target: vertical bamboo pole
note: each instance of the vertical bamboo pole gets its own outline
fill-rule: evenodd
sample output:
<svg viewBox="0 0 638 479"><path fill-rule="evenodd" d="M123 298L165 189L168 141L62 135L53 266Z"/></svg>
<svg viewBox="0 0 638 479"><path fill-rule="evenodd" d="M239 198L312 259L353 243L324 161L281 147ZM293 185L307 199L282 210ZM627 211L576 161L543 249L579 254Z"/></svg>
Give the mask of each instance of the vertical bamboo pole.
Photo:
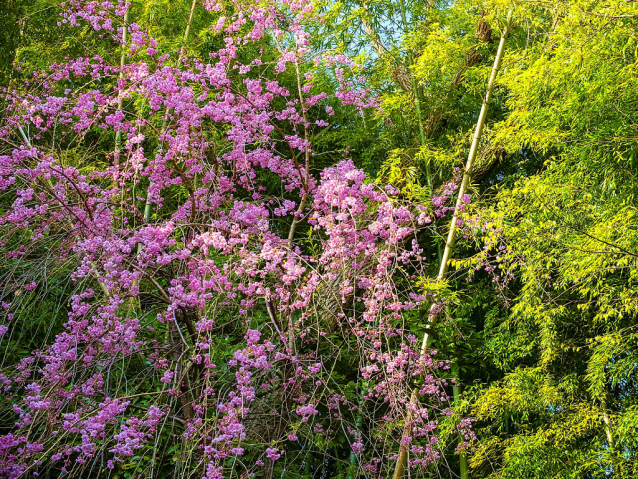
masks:
<svg viewBox="0 0 638 479"><path fill-rule="evenodd" d="M193 0L191 6L189 15L183 40L183 45L185 45L189 38L192 21L197 0ZM147 188L144 212L144 221L147 225L150 220L152 208L151 202L149 200L148 188ZM123 38L123 43L126 43L126 27L128 24L128 8L127 10L124 19L125 28ZM118 131L116 134L116 149L119 153L121 141L120 137L121 133ZM122 78L125 59L125 54L123 49L121 59L121 70L120 76ZM129 315L134 306L135 298L131 297L129 302L128 313ZM182 60L183 52L181 48L177 60L178 67ZM161 129L162 133L166 128L167 122L166 116ZM142 249L142 244L138 242L137 249L138 256ZM121 99L119 108L121 109Z"/></svg>
<svg viewBox="0 0 638 479"><path fill-rule="evenodd" d="M413 99L418 121L421 146L426 147L426 141L425 132L422 119L421 107L416 80L414 74L410 74ZM406 10L404 0L400 0L400 4L402 19L404 27L404 35L407 35L408 31L408 27ZM426 164L426 179L431 195L432 191L432 186L431 169L428 161ZM411 51L408 48L407 53L407 58L409 66L414 66L414 59Z"/></svg>
<svg viewBox="0 0 638 479"><path fill-rule="evenodd" d="M445 279L448 269L448 264L454 244L458 225L456 214L462 202L462 197L467 190L470 180L471 170L475 160L484 125L493 88L500 67L505 45L506 39L511 27L511 11L508 15L506 24L503 30L486 90L467 160L456 203L455 212L451 222L437 277L437 283ZM403 475L407 461L408 451L407 447L401 446L392 479L400 479ZM432 328L435 318L430 315L421 346L421 354L427 353L430 337L428 331ZM410 433L412 416L409 411L406 420L406 432ZM418 399L418 391L415 387L411 395L411 403L416 403Z"/></svg>
<svg viewBox="0 0 638 479"><path fill-rule="evenodd" d="M189 37L196 4L198 0L193 0L191 6L188 19L186 28L183 39L182 46L179 53L177 63L177 67L181 64L183 56L183 48L188 41ZM149 223L152 209L152 206L148 198L148 190L147 195L144 212L144 217L145 223ZM167 122L167 118L166 118L163 123L161 131L163 132L165 130Z"/></svg>
<svg viewBox="0 0 638 479"><path fill-rule="evenodd" d="M614 439L611 430L611 421L609 415L607 411L606 401L602 401L603 413L603 421L605 425L605 431L608 443L610 448L614 448Z"/></svg>
<svg viewBox="0 0 638 479"><path fill-rule="evenodd" d="M458 224L456 214L462 202L462 196L466 193L470 180L472 167L474 163L478 149L488 109L488 105L492 94L494 83L500 68L503 53L507 36L509 32L511 23L511 14L508 16L507 23L502 33L494 62L488 83L474 134L465 167L455 206L455 213L450 223L450 226L437 277L437 282L443 281L447 273L449 262L456 237ZM421 353L427 352L428 333L425 333L422 344Z"/></svg>
<svg viewBox="0 0 638 479"><path fill-rule="evenodd" d="M128 7L125 12L123 20L122 47L120 62L120 72L119 76L120 80L124 78L124 68L126 60L126 50L125 50L128 38L129 11L130 7ZM116 152L118 155L121 148L121 131L118 130L116 133L115 144ZM122 110L123 98L121 94L118 103L118 112Z"/></svg>

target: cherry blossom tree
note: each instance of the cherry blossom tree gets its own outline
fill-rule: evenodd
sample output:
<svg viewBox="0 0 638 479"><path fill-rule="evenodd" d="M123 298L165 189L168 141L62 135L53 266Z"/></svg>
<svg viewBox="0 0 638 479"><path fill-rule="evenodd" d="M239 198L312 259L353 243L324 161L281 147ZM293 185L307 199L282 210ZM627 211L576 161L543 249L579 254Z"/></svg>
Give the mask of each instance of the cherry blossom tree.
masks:
<svg viewBox="0 0 638 479"><path fill-rule="evenodd" d="M326 467L312 462L314 453L336 443L349 453L350 466L369 478L388 474L400 448L410 448L409 466L418 469L437 461L439 417L452 415L446 391L446 362L436 360L434 350L421 354L418 336L406 327L405 316L428 310L430 298L416 284L427 263L417 240L435 214L446 215L448 197L435 198L434 205L415 205L393 188L371 180L349 159L317 170L312 137L330 125L334 101L359 116L379 105L353 73L357 66L337 52L312 52L308 26L317 20L310 0L294 0L192 4L191 17L205 7L216 19L210 30L223 38L223 48L210 52L207 61L179 50L171 54L131 17L130 4L79 0L63 5L60 28L89 26L105 39L121 44L122 60L114 64L99 56L73 58L51 66L22 87L4 93L7 107L0 125L0 171L2 248L10 265L36 261L41 267L14 274L3 304L2 346L19 333L25 315L14 293L33 294L47 289L47 270L65 270L74 284L65 324L55 337L1 371L2 392L12 406L12 429L0 436L0 477L19 477L49 471L79 475L90 470L108 474L126 470L152 477L174 474L186 477L273 477L276 471ZM331 72L335 91L318 91L313 82L317 67ZM457 427L470 439L471 427L465 420ZM415 385L421 398L417 404L409 399Z"/></svg>

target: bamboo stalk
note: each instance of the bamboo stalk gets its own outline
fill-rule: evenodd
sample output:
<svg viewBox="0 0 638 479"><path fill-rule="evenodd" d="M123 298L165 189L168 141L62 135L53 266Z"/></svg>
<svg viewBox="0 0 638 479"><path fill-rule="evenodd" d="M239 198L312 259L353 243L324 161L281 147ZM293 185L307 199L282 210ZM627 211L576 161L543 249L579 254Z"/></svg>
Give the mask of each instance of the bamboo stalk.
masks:
<svg viewBox="0 0 638 479"><path fill-rule="evenodd" d="M128 33L129 13L130 7L126 9L123 21L122 46L121 56L120 61L120 72L119 77L121 81L124 76L124 68L126 60L126 51L125 49L128 37ZM119 129L116 133L115 143L116 153L118 155L121 148L121 132ZM118 112L122 111L123 99L121 94L118 103Z"/></svg>
<svg viewBox="0 0 638 479"><path fill-rule="evenodd" d="M191 6L183 40L178 57L177 66L181 64L183 56L183 48L187 43L189 38L192 21L197 0L193 0ZM152 207L148 197L148 189L144 212L144 217L145 223L149 223ZM166 116L162 128L160 131L164 131L166 127L167 121Z"/></svg>
<svg viewBox="0 0 638 479"><path fill-rule="evenodd" d="M467 160L455 207L455 213L452 218L437 277L437 283L445 279L448 269L448 265L456 237L457 225L456 211L458 211L462 201L462 197L467 190L470 180L472 167L474 163L482 133L495 80L499 71L504 50L505 42L511 26L511 12L510 12L504 29L502 33L480 112ZM392 479L400 479L404 474L408 453L408 448L402 445L396 463ZM430 337L428 332L432 327L436 318L430 314L421 346L421 355L427 353ZM411 430L412 415L409 411L406 420L406 431L408 434ZM410 402L415 404L418 400L418 391L416 387L412 392ZM430 310L431 313L435 305L434 303Z"/></svg>
<svg viewBox="0 0 638 479"><path fill-rule="evenodd" d="M188 40L195 8L197 0L193 0L191 6L189 15L183 40L183 45L185 45ZM149 191L150 185L147 189L144 210L144 221L147 225L150 221L152 209L152 205L149 199ZM116 149L119 153L120 145L120 134L119 130L116 134ZM136 299L132 297L129 302L128 313L130 314ZM180 64L182 60L183 54L183 46L180 50L177 63ZM123 50L121 58L121 65L122 71L124 66L125 56ZM167 118L166 115L161 130L161 132L165 131L167 124ZM142 249L142 244L138 242L137 249L138 256ZM124 20L125 25L128 24L128 8ZM122 41L126 42L126 27L125 29L125 34ZM122 77L123 70L120 74ZM120 110L121 108L121 101L120 103Z"/></svg>
<svg viewBox="0 0 638 479"><path fill-rule="evenodd" d="M611 448L615 447L614 446L614 440L611 429L611 420L607 411L606 401L602 401L603 412L602 416L605 427L605 431L608 443Z"/></svg>
<svg viewBox="0 0 638 479"><path fill-rule="evenodd" d="M426 146L426 137L422 119L420 100L416 80L414 74L410 74L413 99L417 117L419 128L420 139L422 148ZM408 28L406 12L404 0L400 0L401 15L404 27L404 35L408 34ZM432 181L430 165L428 160L425 165L426 169L426 179L431 195L432 193ZM410 67L414 65L414 59L411 51L408 48L407 53L407 59Z"/></svg>

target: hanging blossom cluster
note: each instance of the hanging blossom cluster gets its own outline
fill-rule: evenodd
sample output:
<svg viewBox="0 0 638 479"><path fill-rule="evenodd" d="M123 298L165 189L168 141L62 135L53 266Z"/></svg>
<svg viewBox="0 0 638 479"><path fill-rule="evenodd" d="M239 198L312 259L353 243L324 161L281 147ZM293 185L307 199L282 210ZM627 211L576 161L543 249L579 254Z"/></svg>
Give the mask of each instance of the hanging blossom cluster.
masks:
<svg viewBox="0 0 638 479"><path fill-rule="evenodd" d="M99 56L71 59L38 73L25 90L5 92L9 106L0 126L0 188L5 206L0 217L7 260L27 261L43 247L51 268L67 268L76 287L69 301L68 318L52 339L0 374L3 395L12 406L14 428L0 437L0 476L12 478L47 470L78 474L85 468L112 470L132 461L152 476L167 473L157 451L177 444L169 463L190 477L222 478L231 475L272 477L278 464L296 450L312 451L317 438L324 444L344 434L358 465L369 476L386 474L400 446L410 444L412 468L422 467L437 459L437 417L450 414L445 382L434 373L448 366L422 354L403 321L406 313L424 307L427 298L412 288L410 279L422 274L426 263L415 237L418 226L432 221L417 205L402 203L393 188L382 189L367 182L365 174L347 159L315 175L312 170L312 134L328 125L334 101L351 107L354 115L377 105L375 99L344 73L352 65L340 55L319 59L335 69L336 92L315 92L307 26L312 19L313 3L303 0L226 5L203 2L217 19L210 29L224 37L224 46L203 59L158 54L162 45L132 20L120 30L129 4L75 0L65 5L60 24L69 29L87 23L96 31L116 39L126 53L124 65L111 65ZM19 303L5 297L1 305L6 317L0 333L4 345L20 334L22 317ZM356 393L346 395L334 368L348 351ZM274 55L259 54L241 63L237 51L248 44L269 45ZM414 437L403 437L403 420L410 406ZM35 294L44 286L29 279L23 294ZM410 390L417 384L422 401L416 406L410 402ZM272 177L283 185L272 194Z"/></svg>

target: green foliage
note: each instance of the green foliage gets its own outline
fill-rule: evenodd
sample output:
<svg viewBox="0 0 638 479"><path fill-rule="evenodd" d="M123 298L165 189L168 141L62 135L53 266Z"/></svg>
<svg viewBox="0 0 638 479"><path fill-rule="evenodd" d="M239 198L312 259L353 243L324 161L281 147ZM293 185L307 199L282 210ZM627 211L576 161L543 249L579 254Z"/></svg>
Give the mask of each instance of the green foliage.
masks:
<svg viewBox="0 0 638 479"><path fill-rule="evenodd" d="M502 375L502 379L483 384L474 376L472 411L479 422L480 439L470 465L478 477L633 477L636 465L635 446L626 425L635 424L636 338L636 255L638 240L636 233L635 138L636 96L625 85L636 81L636 6L622 2L571 2L517 11L519 28L514 34L499 84L507 92L504 105L506 116L489 129L491 140L507 151L507 164L482 200L486 208L481 228L475 232L482 250L456 263L460 271L490 262L501 279L511 274L504 298L510 307L495 313L485 324L483 354ZM483 376L494 378L496 372L492 369Z"/></svg>

